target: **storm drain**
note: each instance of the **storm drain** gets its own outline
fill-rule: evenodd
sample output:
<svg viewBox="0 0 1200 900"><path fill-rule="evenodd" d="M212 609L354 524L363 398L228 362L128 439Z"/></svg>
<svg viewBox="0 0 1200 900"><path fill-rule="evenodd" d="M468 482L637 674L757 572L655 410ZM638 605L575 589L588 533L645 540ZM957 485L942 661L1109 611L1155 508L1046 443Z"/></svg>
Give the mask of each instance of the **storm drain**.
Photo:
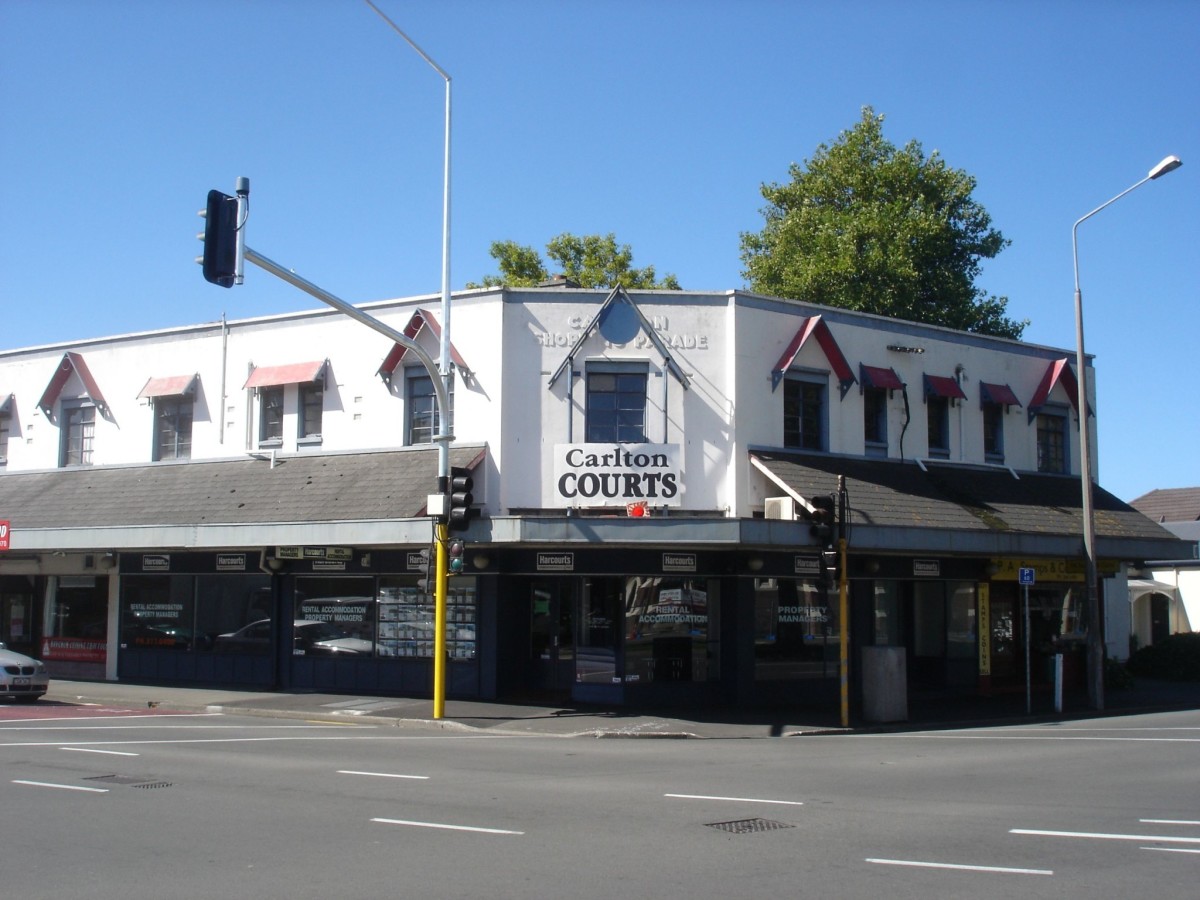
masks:
<svg viewBox="0 0 1200 900"><path fill-rule="evenodd" d="M83 779L86 780L114 784L131 786L139 788L152 789L173 786L172 782L150 779L144 777L114 774L98 776L93 776Z"/></svg>
<svg viewBox="0 0 1200 900"><path fill-rule="evenodd" d="M777 821L759 818L746 819L712 823L706 823L708 827L736 834L748 834L795 827L794 825Z"/></svg>

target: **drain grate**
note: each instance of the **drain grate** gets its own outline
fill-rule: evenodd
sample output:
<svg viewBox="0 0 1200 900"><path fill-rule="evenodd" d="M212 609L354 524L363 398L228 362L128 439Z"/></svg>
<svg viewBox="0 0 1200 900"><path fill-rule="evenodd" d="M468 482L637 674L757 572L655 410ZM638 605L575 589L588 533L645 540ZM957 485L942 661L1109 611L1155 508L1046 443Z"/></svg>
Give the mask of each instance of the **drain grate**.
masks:
<svg viewBox="0 0 1200 900"><path fill-rule="evenodd" d="M707 826L731 833L738 834L756 833L786 828L792 828L796 826L786 823L760 818L745 819L723 822L707 823Z"/></svg>
<svg viewBox="0 0 1200 900"><path fill-rule="evenodd" d="M87 777L84 780L101 782L111 784L126 785L141 788L149 789L165 787L171 787L173 783L159 780L149 779L143 776L134 776L114 774Z"/></svg>

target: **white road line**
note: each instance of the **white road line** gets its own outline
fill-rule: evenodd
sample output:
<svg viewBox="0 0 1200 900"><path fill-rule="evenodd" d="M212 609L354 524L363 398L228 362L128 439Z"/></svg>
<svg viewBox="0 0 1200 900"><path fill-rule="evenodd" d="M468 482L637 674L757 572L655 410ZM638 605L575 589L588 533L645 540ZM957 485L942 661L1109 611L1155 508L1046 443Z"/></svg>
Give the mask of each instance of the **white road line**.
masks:
<svg viewBox="0 0 1200 900"><path fill-rule="evenodd" d="M1177 848L1159 847L1142 847L1138 849L1163 852L1192 854L1200 854L1200 849Z"/></svg>
<svg viewBox="0 0 1200 900"><path fill-rule="evenodd" d="M1175 843L1200 844L1200 837L1184 837L1149 835L1075 832L1043 830L1009 829L1011 834L1034 836L1078 838L1105 840L1139 841Z"/></svg>
<svg viewBox="0 0 1200 900"><path fill-rule="evenodd" d="M974 733L960 733L952 734L936 732L918 732L904 735L890 735L912 738L952 740L1034 741L1061 742L1151 742L1200 743L1200 737L1120 737L1092 736L1082 735L1078 736L1056 735L1007 735Z"/></svg>
<svg viewBox="0 0 1200 900"><path fill-rule="evenodd" d="M364 741L414 742L504 740L520 740L524 736L514 735L474 735L468 734L446 735L406 735L368 734L354 735L343 733L297 736L228 738L158 739L96 741L92 742L78 741L74 743L80 746L94 745L99 746L148 746L287 742ZM0 750L14 748L61 747L63 743L62 739L55 741L0 742Z"/></svg>
<svg viewBox="0 0 1200 900"><path fill-rule="evenodd" d="M516 831L468 826L451 825L447 824L383 818L373 818L369 821L383 824L402 825L435 829L505 835L525 835L524 831Z"/></svg>
<svg viewBox="0 0 1200 900"><path fill-rule="evenodd" d="M141 714L90 716L48 717L32 719L17 719L0 721L0 726L20 730L22 726L29 722L45 723L64 722L87 722L118 721L132 719L152 719L156 720L190 718L222 718L222 713L158 713L156 714Z"/></svg>
<svg viewBox="0 0 1200 900"><path fill-rule="evenodd" d="M1053 870L1001 867L959 864L941 863L920 861L867 858L866 862L875 864L908 867L943 869L991 873L1053 876Z"/></svg>
<svg viewBox="0 0 1200 900"><path fill-rule="evenodd" d="M60 789L84 792L101 793L107 793L108 789L71 785L21 780L12 780L14 784Z"/></svg>
<svg viewBox="0 0 1200 900"><path fill-rule="evenodd" d="M1158 819L1144 819L1139 819L1139 823L1148 824L1161 824L1187 826L1200 826L1200 820L1180 820Z"/></svg>
<svg viewBox="0 0 1200 900"><path fill-rule="evenodd" d="M670 798L739 802L801 806L804 802L796 801L735 797L700 795L667 793L662 796Z"/></svg>
<svg viewBox="0 0 1200 900"><path fill-rule="evenodd" d="M134 752L107 750L84 747L63 746L58 748L67 751L81 752L131 757L135 757L141 755Z"/></svg>
<svg viewBox="0 0 1200 900"><path fill-rule="evenodd" d="M293 723L249 726L221 724L214 724L147 726L143 724L133 725L88 725L62 727L49 725L43 725L0 729L0 732L71 731L143 731L152 729L161 731L202 730L248 731L253 730L289 730L345 727L338 723L322 723L300 724ZM366 729L372 729L376 726L360 726Z"/></svg>
<svg viewBox="0 0 1200 900"><path fill-rule="evenodd" d="M429 776L413 775L389 773L373 772L349 770L337 770L338 775L339 774L367 776L402 779L419 780L429 780Z"/></svg>

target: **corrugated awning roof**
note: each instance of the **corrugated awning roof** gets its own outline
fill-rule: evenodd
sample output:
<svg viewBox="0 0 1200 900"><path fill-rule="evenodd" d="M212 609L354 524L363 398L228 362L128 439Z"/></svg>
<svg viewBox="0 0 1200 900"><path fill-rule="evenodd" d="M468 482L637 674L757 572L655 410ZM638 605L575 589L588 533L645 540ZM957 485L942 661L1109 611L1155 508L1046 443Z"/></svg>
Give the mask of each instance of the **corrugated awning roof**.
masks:
<svg viewBox="0 0 1200 900"><path fill-rule="evenodd" d="M68 350L63 356L52 378L38 403L38 407L49 417L53 417L53 410L63 389L73 374L78 376L86 395L103 415L107 413L108 405L97 385L82 355Z"/></svg>
<svg viewBox="0 0 1200 900"><path fill-rule="evenodd" d="M801 325L772 370L772 391L776 388L809 338L814 336L840 383L843 397L856 380L851 368L829 328L820 315L804 318Z"/></svg>
<svg viewBox="0 0 1200 900"><path fill-rule="evenodd" d="M414 341L423 328L428 328L433 337L440 342L442 331L440 324L430 311L418 308L411 317L403 332L405 337ZM392 348L376 372L386 384L390 384L396 369L400 366L409 349L403 345L395 342ZM472 375L472 371L452 342L449 348L451 359L456 369L468 377Z"/></svg>
<svg viewBox="0 0 1200 900"><path fill-rule="evenodd" d="M254 368L242 389L268 387L315 382L323 377L329 360L316 361L275 366L262 366Z"/></svg>
<svg viewBox="0 0 1200 900"><path fill-rule="evenodd" d="M927 397L931 396L944 398L950 400L965 400L966 396L957 381L951 377L929 375L925 373L924 378L925 393Z"/></svg>
<svg viewBox="0 0 1200 900"><path fill-rule="evenodd" d="M143 399L170 396L189 396L193 394L199 377L198 372L188 375L183 375L159 377L151 377L138 395L137 399Z"/></svg>
<svg viewBox="0 0 1200 900"><path fill-rule="evenodd" d="M905 386L893 368L889 368L868 366L860 363L860 374L863 387L870 388L893 390L902 390Z"/></svg>
<svg viewBox="0 0 1200 900"><path fill-rule="evenodd" d="M1061 385L1077 414L1081 412L1077 379L1067 357L1050 362L1039 386L1029 404L1028 412L1030 420L1034 418L1047 401L1050 394L1056 386ZM1093 413L1089 405L1088 414Z"/></svg>
<svg viewBox="0 0 1200 900"><path fill-rule="evenodd" d="M1022 406L1012 389L1006 384L1002 385L980 381L980 393L981 403L994 403L1009 406Z"/></svg>

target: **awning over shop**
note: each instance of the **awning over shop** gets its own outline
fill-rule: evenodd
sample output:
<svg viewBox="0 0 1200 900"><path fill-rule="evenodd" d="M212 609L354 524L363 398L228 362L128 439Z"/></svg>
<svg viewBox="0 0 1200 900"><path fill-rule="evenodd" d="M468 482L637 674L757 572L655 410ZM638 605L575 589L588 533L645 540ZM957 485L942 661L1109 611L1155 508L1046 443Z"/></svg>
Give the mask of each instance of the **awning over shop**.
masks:
<svg viewBox="0 0 1200 900"><path fill-rule="evenodd" d="M1012 389L1007 384L1001 385L980 381L980 398L981 404L990 403L1000 404L1006 406L1022 406Z"/></svg>
<svg viewBox="0 0 1200 900"><path fill-rule="evenodd" d="M1159 593L1178 600L1178 588L1174 585L1150 579L1130 579L1128 583L1129 591L1129 598L1131 602L1148 594Z"/></svg>
<svg viewBox="0 0 1200 900"><path fill-rule="evenodd" d="M951 377L929 375L925 373L924 378L925 397L940 397L951 401L960 400L965 400L966 396L957 381Z"/></svg>
<svg viewBox="0 0 1200 900"><path fill-rule="evenodd" d="M904 385L894 369L890 368L868 366L860 363L860 373L862 386L866 388L885 389L890 391L903 389Z"/></svg>
<svg viewBox="0 0 1200 900"><path fill-rule="evenodd" d="M1069 359L1065 357L1050 363L1039 386L1030 402L1028 412L1031 422L1048 400L1050 394L1056 386L1061 385L1071 404L1078 414L1080 410L1078 386L1076 376L1070 365ZM1093 414L1089 406L1088 413Z"/></svg>
<svg viewBox="0 0 1200 900"><path fill-rule="evenodd" d="M423 309L417 309L411 317L403 332L404 336L414 341L421 331L427 328L434 339L440 342L442 331L440 324L431 312ZM408 348L396 342L377 371L384 382L390 385L396 369L400 366L408 352ZM452 342L449 348L451 360L456 369L467 377L471 376L472 371Z"/></svg>
<svg viewBox="0 0 1200 900"><path fill-rule="evenodd" d="M329 360L315 361L276 366L262 366L254 368L242 389L272 387L293 384L311 383L323 378Z"/></svg>
<svg viewBox="0 0 1200 900"><path fill-rule="evenodd" d="M138 395L138 399L150 399L159 397L178 396L192 396L199 378L198 372L193 374L150 378Z"/></svg>
<svg viewBox="0 0 1200 900"><path fill-rule="evenodd" d="M749 455L750 466L768 483L760 486L764 497L788 495L799 502L838 491L838 476L844 476L848 495L849 542L852 552L867 550L1000 556L1081 556L1082 505L1078 479L1068 476L1021 472L1019 477L1006 468L925 461L888 460L754 449ZM1093 491L1098 557L1115 560L1190 558L1192 544L1181 540L1099 486Z"/></svg>

